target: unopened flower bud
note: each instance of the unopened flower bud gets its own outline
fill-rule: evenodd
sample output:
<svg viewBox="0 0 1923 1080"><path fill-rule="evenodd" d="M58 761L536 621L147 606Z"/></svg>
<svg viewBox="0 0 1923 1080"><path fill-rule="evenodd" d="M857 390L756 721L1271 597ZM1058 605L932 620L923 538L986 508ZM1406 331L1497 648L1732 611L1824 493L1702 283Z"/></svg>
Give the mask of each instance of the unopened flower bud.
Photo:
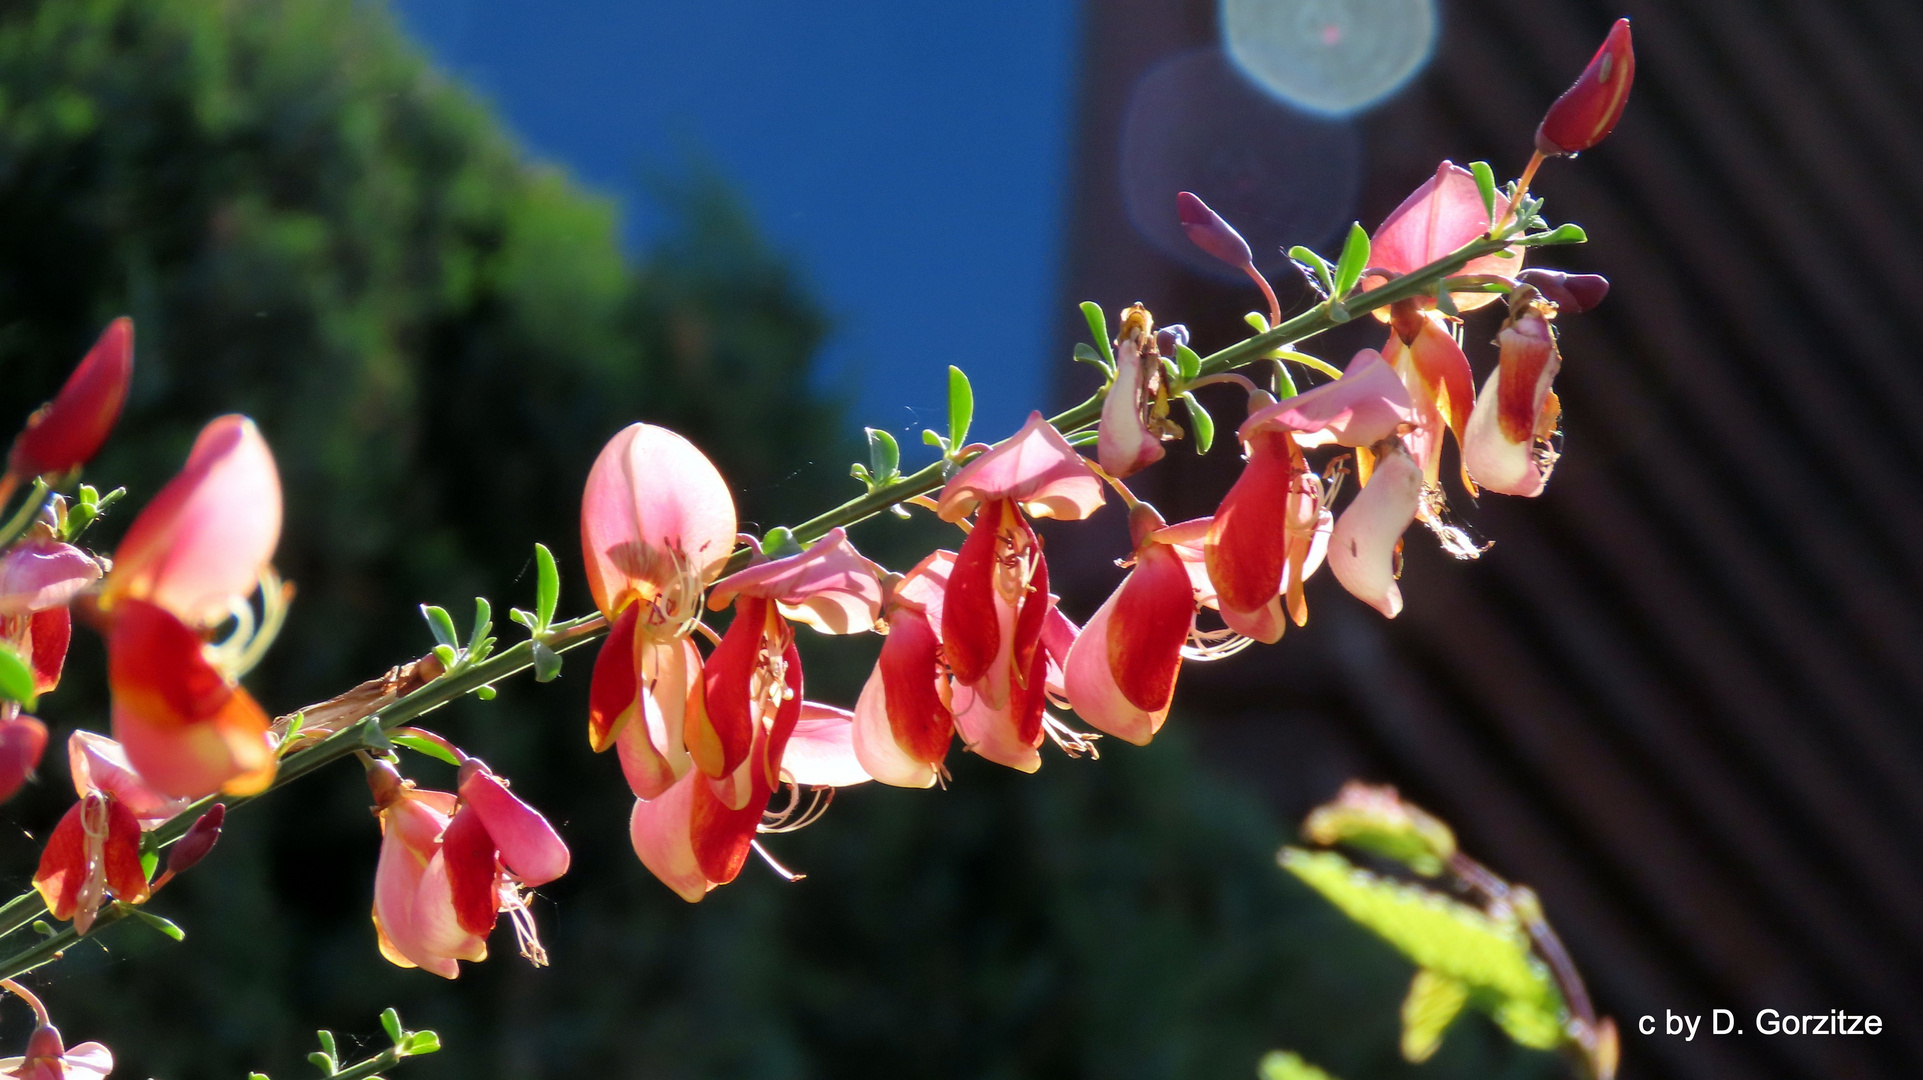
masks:
<svg viewBox="0 0 1923 1080"><path fill-rule="evenodd" d="M98 451L117 419L127 395L133 365L133 323L124 316L111 323L69 377L54 400L34 413L12 447L7 472L19 479L66 472L86 463Z"/></svg>
<svg viewBox="0 0 1923 1080"><path fill-rule="evenodd" d="M1598 306L1609 293L1610 282L1600 275L1570 274L1544 269L1527 269L1517 275L1518 280L1533 287L1546 299L1556 304L1559 312L1571 314L1586 312Z"/></svg>
<svg viewBox="0 0 1923 1080"><path fill-rule="evenodd" d="M1635 64L1628 18L1619 19L1576 83L1549 108L1536 134L1536 151L1547 156L1575 154L1593 147L1613 130L1626 105L1633 80Z"/></svg>
<svg viewBox="0 0 1923 1080"><path fill-rule="evenodd" d="M1185 234L1195 245L1212 256L1237 269L1251 268L1253 262L1252 251L1244 238L1231 226L1194 194L1185 191L1178 194L1178 215Z"/></svg>
<svg viewBox="0 0 1923 1080"><path fill-rule="evenodd" d="M1160 329L1156 332L1156 339L1158 354L1165 358L1174 358L1178 347L1188 345L1190 338L1189 332L1184 324L1174 324Z"/></svg>
<svg viewBox="0 0 1923 1080"><path fill-rule="evenodd" d="M380 760L374 760L366 768L366 779L377 809L385 808L396 800L406 788L407 783L393 764Z"/></svg>
<svg viewBox="0 0 1923 1080"><path fill-rule="evenodd" d="M212 850L219 838L224 820L225 809L224 804L215 804L212 808L199 817L183 836L170 849L167 870L170 874L179 874L189 869L200 861Z"/></svg>

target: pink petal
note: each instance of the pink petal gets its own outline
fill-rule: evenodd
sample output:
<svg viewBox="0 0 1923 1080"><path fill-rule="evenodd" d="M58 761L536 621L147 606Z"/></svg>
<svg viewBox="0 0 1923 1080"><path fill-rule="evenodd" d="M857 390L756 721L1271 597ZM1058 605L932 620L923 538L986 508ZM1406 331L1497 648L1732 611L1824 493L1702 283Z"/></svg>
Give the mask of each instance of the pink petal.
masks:
<svg viewBox="0 0 1923 1080"><path fill-rule="evenodd" d="M375 876L374 917L386 941L403 960L449 979L459 975L455 957L473 958L479 940L458 925L444 862L439 857L440 839L450 821L451 798L429 799L425 795L442 793L408 792L381 811L383 838Z"/></svg>
<svg viewBox="0 0 1923 1080"><path fill-rule="evenodd" d="M1251 413L1240 429L1245 443L1262 427L1277 428L1296 433L1299 445L1312 446L1333 443L1351 447L1371 445L1395 433L1401 425L1415 421L1414 405L1401 379L1375 350L1365 349L1355 355L1342 378Z"/></svg>
<svg viewBox="0 0 1923 1080"><path fill-rule="evenodd" d="M1121 341L1116 350L1116 375L1105 398L1098 429L1097 456L1104 470L1118 478L1130 476L1163 457L1165 452L1161 442L1149 429L1143 418L1144 402L1143 365L1138 339L1132 337Z"/></svg>
<svg viewBox="0 0 1923 1080"><path fill-rule="evenodd" d="M656 800L637 799L630 821L631 842L642 863L660 880L685 900L692 903L700 901L713 886L701 871L694 852L691 834L693 799L696 785L707 782L698 771L690 770Z"/></svg>
<svg viewBox="0 0 1923 1080"><path fill-rule="evenodd" d="M108 1048L97 1042L87 1042L76 1046L66 1052L63 1058L65 1073L63 1080L104 1080L111 1072L114 1062L113 1056Z"/></svg>
<svg viewBox="0 0 1923 1080"><path fill-rule="evenodd" d="M201 432L182 471L162 489L133 522L115 555L115 569L107 581L103 607L122 597L146 600L166 609L191 626L206 628L227 619L232 601L252 594L277 545L282 519L281 491L273 456L252 421L236 414L212 420Z"/></svg>
<svg viewBox="0 0 1923 1080"><path fill-rule="evenodd" d="M633 707L637 711L617 733L615 744L621 767L636 797L655 798L693 764L685 746L686 722L691 709L705 716L705 697L702 691L703 668L699 651L690 639L683 638L665 643L639 642L642 682Z"/></svg>
<svg viewBox="0 0 1923 1080"><path fill-rule="evenodd" d="M862 766L854 744L855 732L854 714L849 711L814 702L804 702L799 719L783 753L780 766L787 779L798 784L818 786L851 786L874 779Z"/></svg>
<svg viewBox="0 0 1923 1080"><path fill-rule="evenodd" d="M581 527L589 590L599 610L610 617L634 596L679 595L686 576L703 585L712 580L733 550L737 527L735 509L728 487L711 462L686 439L661 427L636 423L616 435L603 449L591 470L584 492ZM680 618L693 618L694 611L674 612Z"/></svg>
<svg viewBox="0 0 1923 1080"><path fill-rule="evenodd" d="M1092 617L1068 654L1065 670L1065 686L1068 700L1078 716L1100 730L1136 745L1147 745L1167 717L1167 707L1154 712L1144 711L1130 702L1116 682L1108 654L1111 620L1120 592L1119 588Z"/></svg>
<svg viewBox="0 0 1923 1080"><path fill-rule="evenodd" d="M1408 274L1459 249L1488 232L1491 224L1472 173L1445 160L1435 174L1410 194L1398 208L1390 214L1372 236L1371 261L1376 266L1401 274Z"/></svg>
<svg viewBox="0 0 1923 1080"><path fill-rule="evenodd" d="M1031 516L1079 521L1093 513L1104 501L1103 487L1085 461L1039 413L1034 411L1021 431L968 463L947 482L939 501L939 516L945 521L960 521L981 504L1011 499Z"/></svg>
<svg viewBox="0 0 1923 1080"><path fill-rule="evenodd" d="M71 775L76 792L83 796L91 790L111 794L134 814L143 829L150 829L176 816L190 804L191 800L184 798L170 798L148 784L132 766L124 749L113 739L89 731L75 730L68 740L68 756Z"/></svg>
<svg viewBox="0 0 1923 1080"><path fill-rule="evenodd" d="M501 862L522 885L533 887L555 880L567 872L570 864L569 850L545 817L513 795L500 779L473 760L461 769L459 792L462 802L477 813L497 851Z"/></svg>
<svg viewBox="0 0 1923 1080"><path fill-rule="evenodd" d="M1501 372L1490 373L1470 418L1462 447L1463 468L1486 491L1525 497L1539 496L1545 488L1548 475L1534 449L1533 438L1524 442L1511 441L1502 430L1499 402Z"/></svg>
<svg viewBox="0 0 1923 1080"><path fill-rule="evenodd" d="M1204 517L1167 526L1150 534L1151 541L1171 547L1182 561L1185 570L1188 574L1198 607L1216 607L1217 601L1216 589L1209 577L1206 564L1206 542L1213 525L1213 517Z"/></svg>
<svg viewBox="0 0 1923 1080"><path fill-rule="evenodd" d="M48 736L44 724L33 716L17 716L10 720L0 720L0 803L10 799L37 768L43 755Z"/></svg>
<svg viewBox="0 0 1923 1080"><path fill-rule="evenodd" d="M827 634L847 634L872 630L881 613L881 588L876 566L852 547L842 529L836 528L800 554L749 567L716 583L709 598L709 607L721 611L739 594L776 600L783 616Z"/></svg>
<svg viewBox="0 0 1923 1080"><path fill-rule="evenodd" d="M910 571L896 587L895 594L899 599L920 607L926 614L932 626L940 633L945 595L956 559L956 553L945 550L935 550Z"/></svg>
<svg viewBox="0 0 1923 1080"><path fill-rule="evenodd" d="M100 566L76 547L47 538L30 538L17 544L0 559L0 616L18 616L65 606L79 592L101 576Z"/></svg>
<svg viewBox="0 0 1923 1080"><path fill-rule="evenodd" d="M918 760L904 751L896 741L887 711L885 688L881 672L878 667L868 679L857 701L851 733L852 749L863 771L881 783L905 788L926 788L934 786L940 774L934 764Z"/></svg>
<svg viewBox="0 0 1923 1080"><path fill-rule="evenodd" d="M1395 579L1395 548L1402 535L1415 518L1422 489L1422 472L1412 457L1398 445L1378 460L1368 483L1335 522L1328 558L1332 571L1347 590L1388 617L1394 618L1402 608L1402 598Z"/></svg>
<svg viewBox="0 0 1923 1080"><path fill-rule="evenodd" d="M957 727L969 751L991 761L1028 773L1036 772L1040 768L1039 740L1031 743L1020 737L1012 700L998 709L990 705L984 696L967 687L957 687L953 693Z"/></svg>

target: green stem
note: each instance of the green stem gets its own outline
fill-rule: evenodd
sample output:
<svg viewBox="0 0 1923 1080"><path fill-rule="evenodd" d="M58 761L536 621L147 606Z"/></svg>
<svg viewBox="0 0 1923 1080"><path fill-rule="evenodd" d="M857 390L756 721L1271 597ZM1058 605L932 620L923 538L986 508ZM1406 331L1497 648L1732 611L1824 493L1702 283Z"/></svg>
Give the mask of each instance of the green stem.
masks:
<svg viewBox="0 0 1923 1080"><path fill-rule="evenodd" d="M45 503L50 489L43 479L36 478L30 492L17 511L0 529L0 547L7 545L30 525L35 515Z"/></svg>
<svg viewBox="0 0 1923 1080"><path fill-rule="evenodd" d="M11 979L57 959L63 951L81 940L81 936L69 925L52 935L0 961L0 979ZM117 906L108 906L101 910L89 933L96 934L103 928L126 918L125 912Z"/></svg>
<svg viewBox="0 0 1923 1080"><path fill-rule="evenodd" d="M331 1080L364 1080L396 1065L410 1055L401 1054L398 1048L392 1048L339 1072L332 1074Z"/></svg>

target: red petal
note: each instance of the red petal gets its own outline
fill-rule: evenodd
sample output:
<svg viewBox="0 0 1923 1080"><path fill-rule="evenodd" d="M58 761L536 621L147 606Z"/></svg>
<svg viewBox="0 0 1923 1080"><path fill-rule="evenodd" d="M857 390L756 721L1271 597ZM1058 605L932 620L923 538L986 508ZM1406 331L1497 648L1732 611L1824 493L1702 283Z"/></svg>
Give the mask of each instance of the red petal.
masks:
<svg viewBox="0 0 1923 1080"><path fill-rule="evenodd" d="M140 862L140 825L132 811L117 800L107 796L108 834L104 845L103 860L108 888L116 898L129 903L143 903L149 894L148 882Z"/></svg>
<svg viewBox="0 0 1923 1080"><path fill-rule="evenodd" d="M89 461L109 434L123 406L131 377L133 361L133 323L123 316L112 321L66 381L54 400L32 416L15 442L9 460L9 472L23 479L45 474L66 472Z"/></svg>
<svg viewBox="0 0 1923 1080"><path fill-rule="evenodd" d="M496 848L480 815L472 806L463 805L455 814L441 838L441 849L456 917L462 928L470 933L484 936L491 932L497 920L499 899Z"/></svg>
<svg viewBox="0 0 1923 1080"><path fill-rule="evenodd" d="M28 716L21 716L9 722L0 723L0 803L11 798L40 763L47 740L47 729L38 719Z"/></svg>
<svg viewBox="0 0 1923 1080"><path fill-rule="evenodd" d="M1539 417L1560 364L1553 333L1543 315L1532 307L1525 311L1499 332L1500 354L1498 396L1498 416L1502 433L1512 443L1529 443L1535 434Z"/></svg>
<svg viewBox="0 0 1923 1080"><path fill-rule="evenodd" d="M1150 542L1139 552L1135 569L1122 584L1107 630L1106 653L1118 687L1130 703L1151 714L1169 707L1181 661L1181 648L1187 638L1195 613L1194 593L1180 559L1169 546Z"/></svg>
<svg viewBox="0 0 1923 1080"><path fill-rule="evenodd" d="M166 717L184 725L210 716L219 711L233 692L220 674L204 659L200 637L168 611L145 601L127 600L116 608L116 616L109 640L110 683L116 696L140 699L141 711L151 718Z"/></svg>
<svg viewBox="0 0 1923 1080"><path fill-rule="evenodd" d="M59 683L71 637L71 617L67 608L59 607L34 613L29 624L29 634L31 645L31 663L35 678L35 693L45 694L56 689Z"/></svg>
<svg viewBox="0 0 1923 1080"><path fill-rule="evenodd" d="M1045 686L1047 673L1047 656L1045 650L1035 649L1031 663L1021 677L1010 688L1010 714L1015 726L1017 739L1025 745L1039 746L1042 738L1042 724L1047 698Z"/></svg>
<svg viewBox="0 0 1923 1080"><path fill-rule="evenodd" d="M33 882L56 921L70 920L75 912L85 866L84 833L82 817L85 798L69 807L50 835L41 857Z"/></svg>
<svg viewBox="0 0 1923 1080"><path fill-rule="evenodd" d="M597 657L591 680L589 706L589 732L591 748L599 754L611 747L622 725L635 717L639 688L635 666L635 632L642 603L635 602L625 606L617 617Z"/></svg>
<svg viewBox="0 0 1923 1080"><path fill-rule="evenodd" d="M1000 621L996 608L995 578L1001 552L1000 533L1007 503L996 502L983 505L974 526L956 557L944 597L941 631L945 658L956 679L966 684L980 681L1000 650Z"/></svg>
<svg viewBox="0 0 1923 1080"><path fill-rule="evenodd" d="M889 618L890 631L882 647L878 664L885 695L887 716L894 740L909 756L920 762L935 763L944 759L954 732L954 718L939 693L941 643L924 613L900 607Z"/></svg>
<svg viewBox="0 0 1923 1080"><path fill-rule="evenodd" d="M770 794L757 778L749 798L740 809L730 809L715 793L714 784L704 777L696 776L689 779L694 789L691 824L691 839L694 855L701 872L711 883L724 884L732 881L738 874L745 861Z"/></svg>
<svg viewBox="0 0 1923 1080"><path fill-rule="evenodd" d="M1613 130L1626 105L1636 69L1628 18L1619 19L1576 83L1552 104L1541 123L1536 136L1537 150L1545 155L1574 154L1595 146Z"/></svg>
<svg viewBox="0 0 1923 1080"><path fill-rule="evenodd" d="M781 763L788 743L799 721L803 707L803 673L801 657L791 638L783 652L784 681L787 695L778 708L764 747L764 769L763 778L768 794L780 784ZM750 800L756 805L765 804L767 795L763 794L759 800Z"/></svg>
<svg viewBox="0 0 1923 1080"><path fill-rule="evenodd" d="M1260 429L1251 435L1248 463L1215 514L1205 549L1205 559L1221 608L1252 612L1265 606L1281 591L1288 548L1286 513L1294 476L1303 467L1299 449L1286 432Z"/></svg>
<svg viewBox="0 0 1923 1080"><path fill-rule="evenodd" d="M1046 563L1039 542L1025 520L1018 516L1017 520L1026 538L1028 549L1033 555L1034 565L1016 622L1010 660L1014 668L1013 674L1019 682L1033 665L1053 600L1049 593L1049 579Z"/></svg>
<svg viewBox="0 0 1923 1080"><path fill-rule="evenodd" d="M742 595L735 604L735 618L704 666L706 710L703 715L691 717L687 732L687 746L695 762L706 776L717 778L730 774L748 757L756 732L755 714L751 698L753 678L764 651L770 600Z"/></svg>
<svg viewBox="0 0 1923 1080"><path fill-rule="evenodd" d="M485 769L478 761L471 761L463 767L459 793L464 813L471 809L484 826L501 864L523 885L533 888L564 876L570 864L570 852L545 817L514 795L500 779Z"/></svg>

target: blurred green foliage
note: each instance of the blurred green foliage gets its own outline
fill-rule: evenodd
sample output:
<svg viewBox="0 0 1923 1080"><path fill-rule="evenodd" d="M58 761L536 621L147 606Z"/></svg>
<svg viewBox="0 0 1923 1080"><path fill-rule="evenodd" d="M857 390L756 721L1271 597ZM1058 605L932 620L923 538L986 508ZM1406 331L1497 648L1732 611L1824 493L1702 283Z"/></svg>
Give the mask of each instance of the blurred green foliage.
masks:
<svg viewBox="0 0 1923 1080"><path fill-rule="evenodd" d="M856 456L809 377L823 318L720 185L702 180L666 194L681 228L636 264L621 253L614 207L527 158L476 100L431 70L378 4L351 0L17 0L0 11L0 416L21 416L49 395L101 326L124 311L138 320L136 387L120 430L89 475L130 486L136 508L173 472L201 423L224 410L254 415L278 454L289 508L279 566L301 589L281 644L251 683L272 711L289 711L429 649L416 603L532 605L534 541L562 553L562 614L584 610L573 541L580 480L605 438L636 417L671 425L697 439L736 484L744 521L770 525L854 491L845 464ZM1397 1008L1412 969L1272 864L1283 830L1250 797L1208 777L1179 736L1025 777L963 759L950 792L850 791L820 826L772 844L810 879L789 887L756 867L694 908L651 881L627 848L628 796L614 762L588 753L582 708L590 655L574 653L557 684L517 682L435 718L552 816L576 849L575 871L536 903L555 967L532 970L497 936L498 955L451 985L379 960L367 914L377 833L355 770L329 771L233 818L216 856L159 895L152 906L188 930L185 946L128 925L75 949L40 981L69 1039L107 1040L128 1076L235 1078L254 1068L294 1076L315 1026L350 1026L390 1005L442 1033L447 1050L404 1070L408 1077L1248 1077L1269 1045L1297 1045L1346 1076L1398 1077ZM71 798L57 748L34 789L0 810L0 885L24 888L43 832ZM1486 1027L1457 1033L1421 1076L1540 1076L1548 1068ZM98 643L79 633L66 686L43 703L58 740L74 725L105 729ZM849 701L875 643L808 644L812 682ZM865 549L907 548L915 528L887 520L860 534ZM118 508L89 539L108 551L131 512ZM446 785L447 767L410 755L423 783Z"/></svg>

